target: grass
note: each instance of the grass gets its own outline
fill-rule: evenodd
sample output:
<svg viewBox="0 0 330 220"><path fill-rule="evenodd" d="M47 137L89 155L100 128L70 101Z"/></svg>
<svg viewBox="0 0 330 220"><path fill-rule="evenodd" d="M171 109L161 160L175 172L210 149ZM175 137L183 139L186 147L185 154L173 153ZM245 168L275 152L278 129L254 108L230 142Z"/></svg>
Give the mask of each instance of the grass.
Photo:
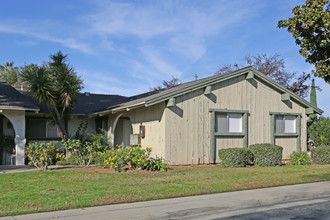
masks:
<svg viewBox="0 0 330 220"><path fill-rule="evenodd" d="M109 204L149 200L192 195L249 189L292 184L330 180L330 165L310 165L306 166L259 167L239 168L222 168L214 166L190 167L175 168L167 172L132 171L123 173L115 173L106 169L100 168L91 168L56 170L43 172L39 171L32 172L0 174L0 216L13 215L36 212L66 209Z"/></svg>

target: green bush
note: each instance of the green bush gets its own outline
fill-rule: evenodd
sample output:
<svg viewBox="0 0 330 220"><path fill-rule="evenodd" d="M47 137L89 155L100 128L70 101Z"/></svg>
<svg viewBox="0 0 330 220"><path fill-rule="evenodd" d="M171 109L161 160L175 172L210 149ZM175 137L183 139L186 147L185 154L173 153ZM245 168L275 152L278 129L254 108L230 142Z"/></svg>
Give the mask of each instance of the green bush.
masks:
<svg viewBox="0 0 330 220"><path fill-rule="evenodd" d="M293 165L306 165L311 164L311 158L308 154L307 152L293 152L290 156L290 164Z"/></svg>
<svg viewBox="0 0 330 220"><path fill-rule="evenodd" d="M219 157L221 161L221 165L225 167L244 167L248 165L253 159L253 155L251 151L249 149L245 148L230 148L226 149L220 149L218 152Z"/></svg>
<svg viewBox="0 0 330 220"><path fill-rule="evenodd" d="M107 157L105 161L104 162L105 165L109 166L109 167L122 172L125 165L128 169L141 169L145 166L144 165L149 158L151 152L151 148L149 148L143 149L142 146L138 145L134 145L130 147L118 146L112 150L104 152L103 154Z"/></svg>
<svg viewBox="0 0 330 220"><path fill-rule="evenodd" d="M325 145L330 146L330 119L329 117L325 118L326 117L321 117L321 118L317 120L310 126L309 125L308 132L309 138L313 140L315 142L316 146Z"/></svg>
<svg viewBox="0 0 330 220"><path fill-rule="evenodd" d="M311 150L311 157L313 162L319 164L330 164L330 146L321 145Z"/></svg>
<svg viewBox="0 0 330 220"><path fill-rule="evenodd" d="M146 163L144 165L144 169L151 171L167 171L168 169L168 165L162 157L157 157L156 155L156 158L150 157L152 158L147 159Z"/></svg>
<svg viewBox="0 0 330 220"><path fill-rule="evenodd" d="M282 165L282 153L283 149L281 146L265 143L262 144L258 144L250 145L249 148L251 151L254 157L254 164L260 166L275 166Z"/></svg>
<svg viewBox="0 0 330 220"><path fill-rule="evenodd" d="M103 152L110 148L108 142L108 140L106 136L102 134L84 133L77 137L80 139L63 139L62 142L66 150L70 152L70 157L72 157L70 161L74 164L82 165L85 166L85 165L89 166L94 159L98 154L98 152Z"/></svg>
<svg viewBox="0 0 330 220"><path fill-rule="evenodd" d="M32 165L42 169L43 170L47 170L48 166L54 164L58 161L64 159L64 155L61 151L59 147L57 146L58 142L51 142L47 143L41 142L38 142L34 143L30 143L26 148L26 155L29 159L29 165Z"/></svg>

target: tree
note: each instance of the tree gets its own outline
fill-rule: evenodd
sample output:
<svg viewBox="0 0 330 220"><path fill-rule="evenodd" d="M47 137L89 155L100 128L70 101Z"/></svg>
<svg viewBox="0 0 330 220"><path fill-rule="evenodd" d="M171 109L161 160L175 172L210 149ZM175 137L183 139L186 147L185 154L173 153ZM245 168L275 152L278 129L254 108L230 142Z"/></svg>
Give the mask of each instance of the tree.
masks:
<svg viewBox="0 0 330 220"><path fill-rule="evenodd" d="M22 71L22 78L29 83L29 90L38 101L46 105L51 113L54 121L58 125L64 137L68 135L65 124L65 122L68 118L71 110L76 99L76 93L82 89L82 80L77 75L73 68L69 66L66 62L67 55L63 55L62 51L58 51L55 55L50 55L51 60L49 63L42 66L33 65L25 66Z"/></svg>
<svg viewBox="0 0 330 220"><path fill-rule="evenodd" d="M167 81L165 80L163 80L162 85L163 86L158 86L150 88L150 91L156 91L166 88L170 88L177 85L181 84L181 80L179 78L172 75L172 79Z"/></svg>
<svg viewBox="0 0 330 220"><path fill-rule="evenodd" d="M15 67L13 62L7 62L2 65L0 65L0 78L4 79L8 84L12 85L19 81L20 79L20 72L18 67Z"/></svg>
<svg viewBox="0 0 330 220"><path fill-rule="evenodd" d="M308 127L308 133L310 138L315 142L316 146L323 145L330 145L330 118L328 117L320 117L319 119L315 121L312 125Z"/></svg>
<svg viewBox="0 0 330 220"><path fill-rule="evenodd" d="M268 76L278 83L285 87L291 91L302 97L306 97L310 86L306 84L310 78L310 74L302 73L301 75L297 75L297 73L291 73L285 70L285 60L277 54L272 55L262 54L263 55L251 56L246 56L244 59L247 66L251 66L267 76ZM218 70L215 74L221 74L242 68L239 64L230 64L229 65L225 65Z"/></svg>
<svg viewBox="0 0 330 220"><path fill-rule="evenodd" d="M279 28L287 28L288 32L292 33L297 45L301 46L300 54L306 58L306 61L316 66L316 72L313 73L317 77L323 78L326 82L330 83L330 5L329 0L306 0L305 4L296 6L292 11L294 16L286 20L281 20L277 23Z"/></svg>
<svg viewBox="0 0 330 220"><path fill-rule="evenodd" d="M310 103L316 107L317 107L316 89L315 84L315 79L313 79L312 82L310 97ZM312 122L316 120L317 119L317 115L315 114L311 114L309 117L309 121Z"/></svg>

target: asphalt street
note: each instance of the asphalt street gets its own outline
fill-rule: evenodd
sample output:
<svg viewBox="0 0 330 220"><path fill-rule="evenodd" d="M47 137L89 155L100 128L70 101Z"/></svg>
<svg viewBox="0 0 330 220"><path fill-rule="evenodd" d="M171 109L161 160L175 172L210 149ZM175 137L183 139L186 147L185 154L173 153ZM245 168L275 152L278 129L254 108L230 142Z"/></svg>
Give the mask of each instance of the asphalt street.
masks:
<svg viewBox="0 0 330 220"><path fill-rule="evenodd" d="M305 205L300 205L291 207L275 209L271 209L266 211L261 211L258 209L253 210L249 210L248 214L239 215L235 215L230 217L220 218L216 218L213 220L265 220L263 219L272 220L284 219L282 220L291 219L308 220L312 219L319 220L330 220L330 198L327 198L328 201L317 203ZM268 208L273 208L272 206Z"/></svg>

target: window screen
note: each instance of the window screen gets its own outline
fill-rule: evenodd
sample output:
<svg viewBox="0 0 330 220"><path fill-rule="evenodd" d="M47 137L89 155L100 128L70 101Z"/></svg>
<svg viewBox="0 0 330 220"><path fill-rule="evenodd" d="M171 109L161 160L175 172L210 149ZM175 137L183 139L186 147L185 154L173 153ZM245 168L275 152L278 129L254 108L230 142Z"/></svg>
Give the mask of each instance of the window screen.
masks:
<svg viewBox="0 0 330 220"><path fill-rule="evenodd" d="M242 132L242 115L240 114L228 114L228 132Z"/></svg>
<svg viewBox="0 0 330 220"><path fill-rule="evenodd" d="M296 116L290 116L276 115L275 118L275 133L296 133Z"/></svg>
<svg viewBox="0 0 330 220"><path fill-rule="evenodd" d="M38 119L32 119L29 121L30 129L30 137L46 137L46 120Z"/></svg>
<svg viewBox="0 0 330 220"><path fill-rule="evenodd" d="M217 113L216 115L215 132L218 132L223 133L227 132L227 114Z"/></svg>
<svg viewBox="0 0 330 220"><path fill-rule="evenodd" d="M215 116L215 132L222 133L229 133L242 132L242 114L226 113L216 113Z"/></svg>
<svg viewBox="0 0 330 220"><path fill-rule="evenodd" d="M47 124L47 137L51 138L55 138L58 137L57 126L53 123L50 121L48 121Z"/></svg>
<svg viewBox="0 0 330 220"><path fill-rule="evenodd" d="M285 127L284 125L285 129L284 132L287 133L296 133L296 116L285 116Z"/></svg>

